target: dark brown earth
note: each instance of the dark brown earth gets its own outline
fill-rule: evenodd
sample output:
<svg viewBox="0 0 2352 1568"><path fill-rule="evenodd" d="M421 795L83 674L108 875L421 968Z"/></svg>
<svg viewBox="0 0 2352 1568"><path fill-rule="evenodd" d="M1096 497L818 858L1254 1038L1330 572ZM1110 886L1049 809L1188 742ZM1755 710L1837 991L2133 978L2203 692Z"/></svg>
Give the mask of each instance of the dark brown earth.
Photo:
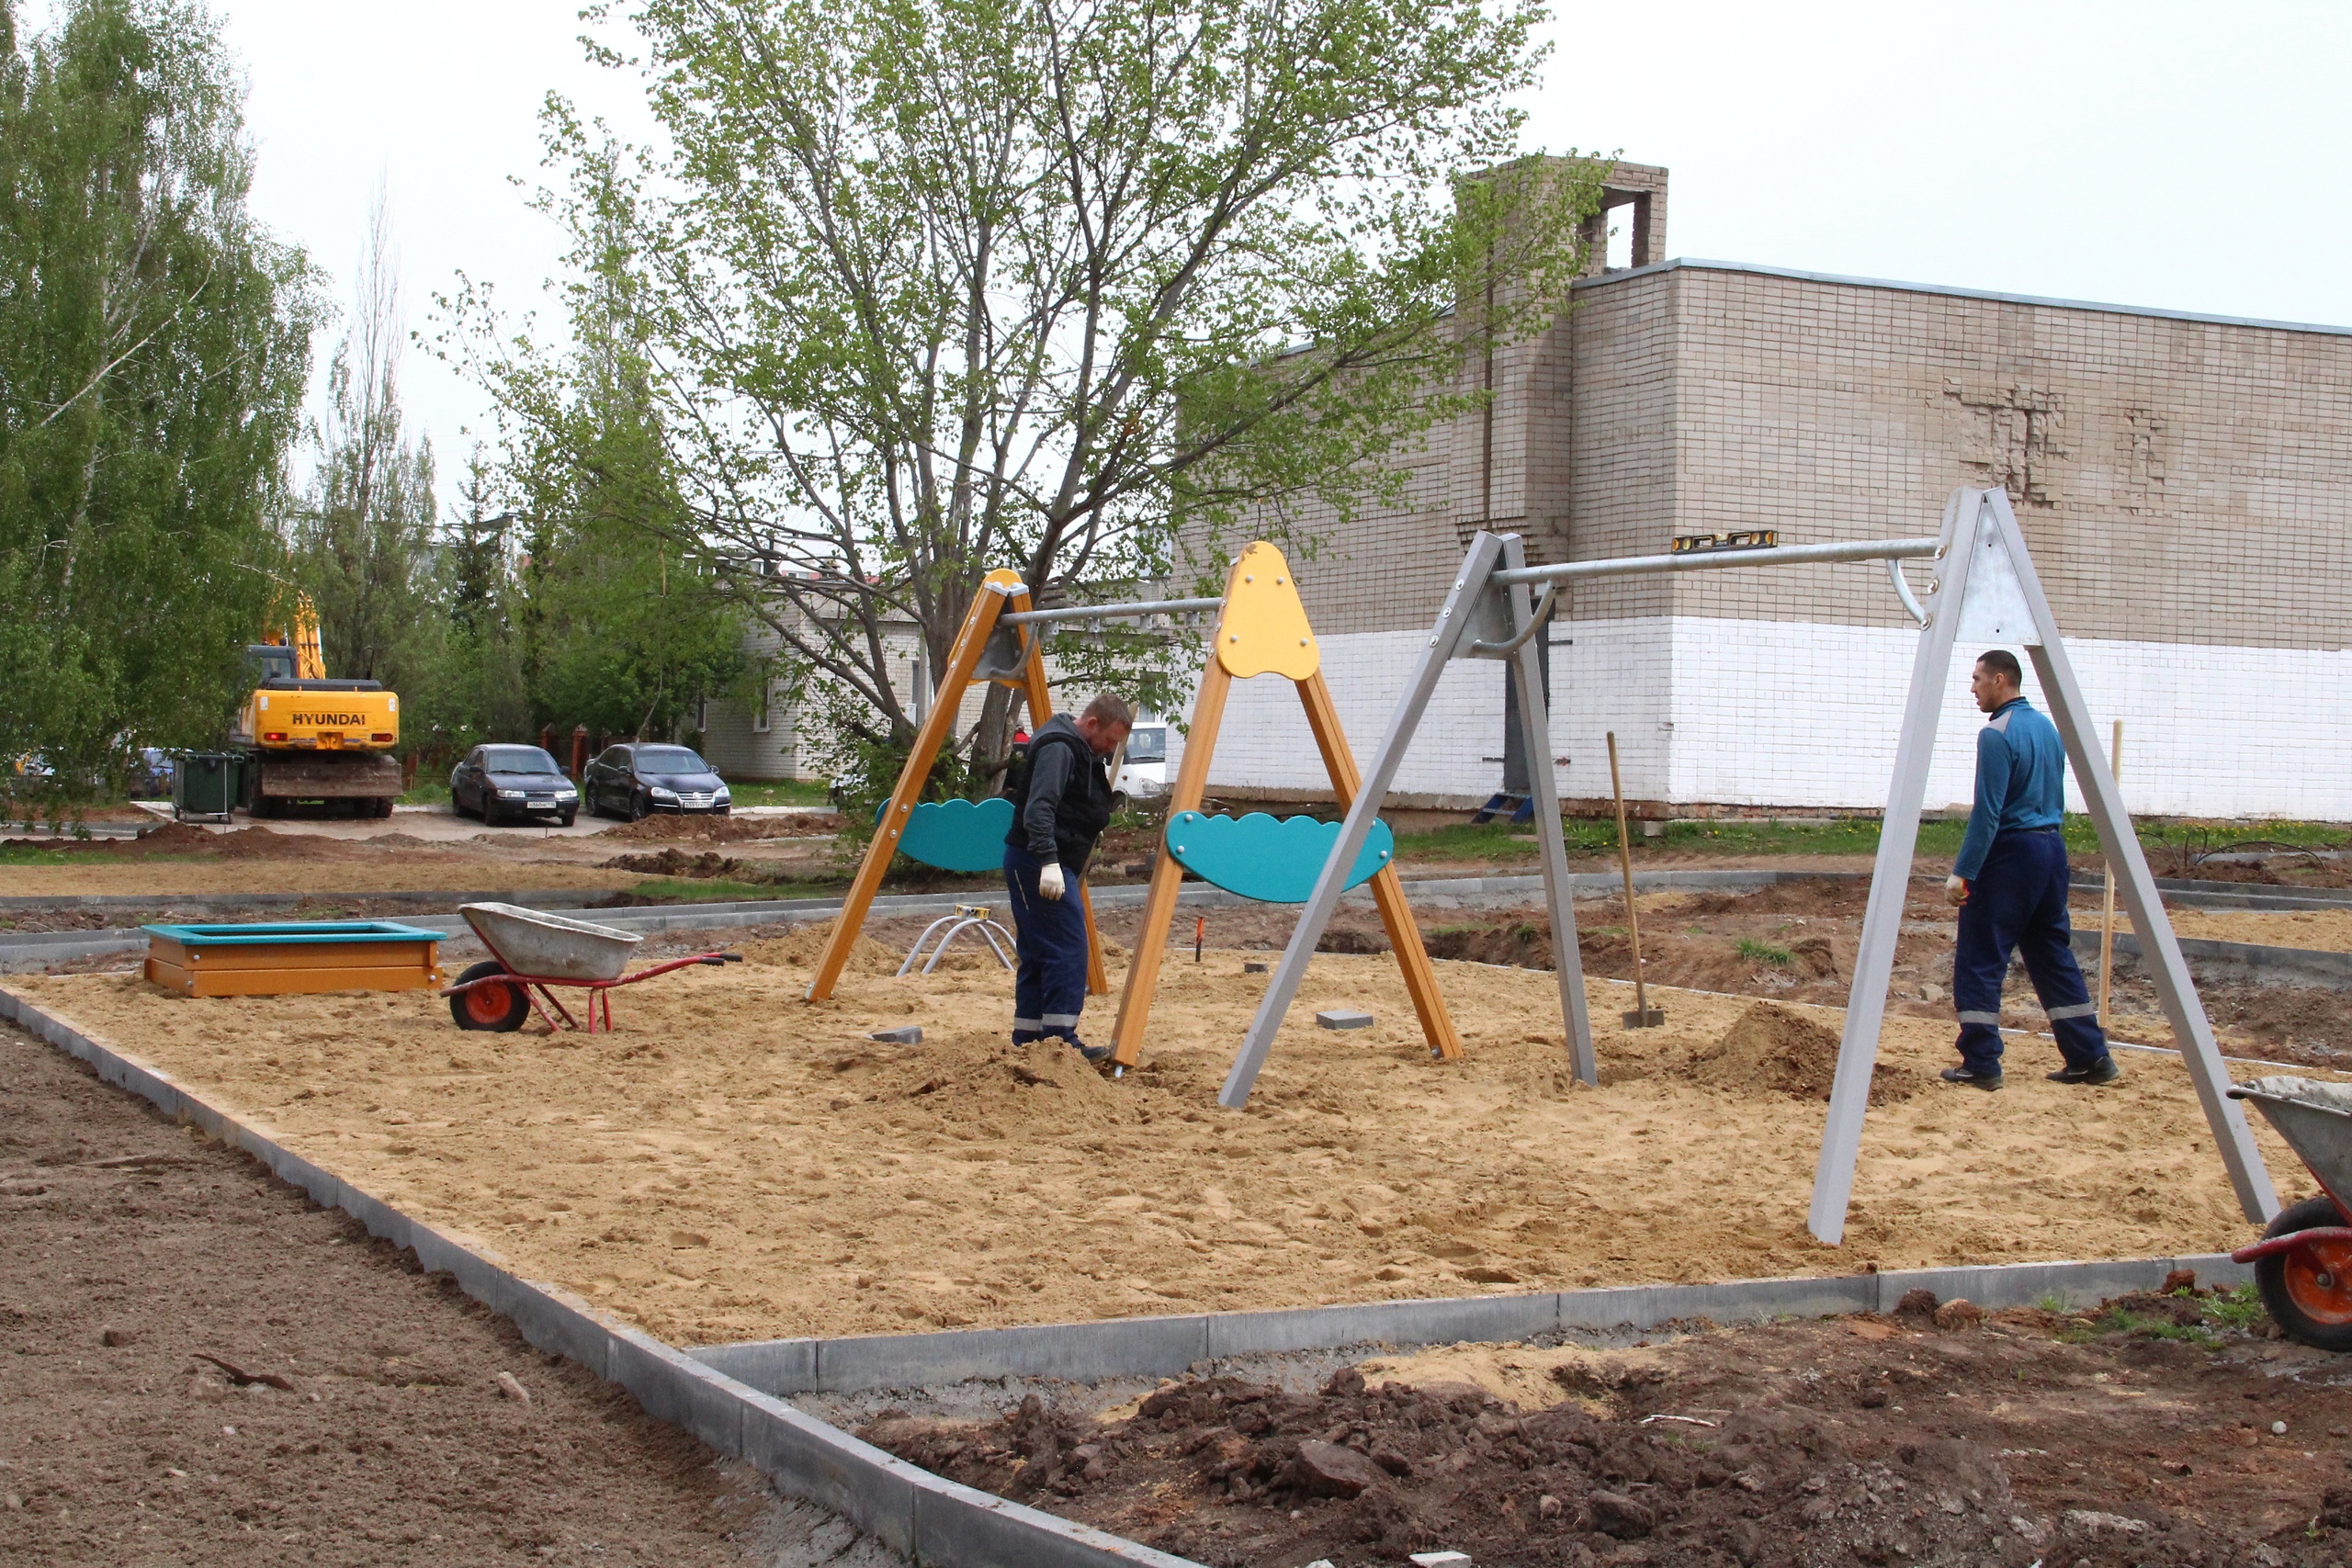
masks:
<svg viewBox="0 0 2352 1568"><path fill-rule="evenodd" d="M885 1413L862 1434L910 1460L970 1483L1217 1565L1395 1564L1412 1551L1460 1551L1478 1564L1826 1565L1861 1563L2335 1566L2352 1548L2351 1396L2343 1362L2259 1336L2266 1326L2242 1299L2178 1294L2127 1297L2081 1319L2026 1309L1983 1315L1963 1303L1900 1314L1698 1332L1631 1356L1571 1362L1554 1372L1571 1402L1525 1410L1461 1382L1366 1387L1362 1372L1344 1368L1316 1393L1217 1376L1164 1386L1124 1421L1031 1399L1000 1419L970 1424Z"/></svg>
<svg viewBox="0 0 2352 1568"><path fill-rule="evenodd" d="M0 1024L0 1563L730 1564L745 1562L770 1501L763 1481L639 1411L628 1396L575 1365L543 1356L454 1288L237 1155L164 1121L42 1043Z"/></svg>

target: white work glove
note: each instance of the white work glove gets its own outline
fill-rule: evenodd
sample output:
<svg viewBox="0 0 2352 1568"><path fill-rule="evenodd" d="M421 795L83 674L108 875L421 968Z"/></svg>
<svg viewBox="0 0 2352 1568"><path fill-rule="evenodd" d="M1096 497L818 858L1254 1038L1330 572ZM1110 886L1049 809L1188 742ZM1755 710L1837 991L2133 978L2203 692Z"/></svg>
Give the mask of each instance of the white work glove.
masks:
<svg viewBox="0 0 2352 1568"><path fill-rule="evenodd" d="M1038 880L1040 895L1046 899L1058 901L1066 895L1066 881L1064 868L1057 862L1048 862L1040 870Z"/></svg>
<svg viewBox="0 0 2352 1568"><path fill-rule="evenodd" d="M1969 886L1966 880L1955 874L1949 877L1945 886L1945 896L1948 903L1955 907L1962 905L1967 897Z"/></svg>

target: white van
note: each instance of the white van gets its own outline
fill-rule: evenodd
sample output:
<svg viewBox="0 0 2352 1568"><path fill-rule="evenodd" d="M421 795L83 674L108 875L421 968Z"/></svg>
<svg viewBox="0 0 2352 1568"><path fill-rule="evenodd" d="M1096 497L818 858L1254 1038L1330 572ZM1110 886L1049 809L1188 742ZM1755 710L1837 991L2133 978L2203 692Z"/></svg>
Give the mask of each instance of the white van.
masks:
<svg viewBox="0 0 2352 1568"><path fill-rule="evenodd" d="M1114 789L1127 799L1147 799L1164 795L1169 787L1168 746L1170 726L1166 721L1142 716L1130 731Z"/></svg>

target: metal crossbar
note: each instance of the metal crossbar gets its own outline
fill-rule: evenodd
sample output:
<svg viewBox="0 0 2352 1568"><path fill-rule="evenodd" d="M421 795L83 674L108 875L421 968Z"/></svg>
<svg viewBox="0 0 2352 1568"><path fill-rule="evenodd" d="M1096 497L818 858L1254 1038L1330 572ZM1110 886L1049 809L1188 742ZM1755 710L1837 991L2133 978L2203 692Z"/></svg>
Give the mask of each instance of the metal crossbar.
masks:
<svg viewBox="0 0 2352 1568"><path fill-rule="evenodd" d="M1221 598L1193 598L1163 601L1136 602L1089 606L1073 606L1005 614L996 618L999 626L1017 626L1073 620L1139 618L1152 615L1207 612L1221 609L1226 602Z"/></svg>
<svg viewBox="0 0 2352 1568"><path fill-rule="evenodd" d="M1936 556L1940 540L1925 537L1782 547L1765 549L1732 549L1566 562L1495 571L1489 580L1499 584L1541 584L1589 578L1792 564L1928 558Z"/></svg>

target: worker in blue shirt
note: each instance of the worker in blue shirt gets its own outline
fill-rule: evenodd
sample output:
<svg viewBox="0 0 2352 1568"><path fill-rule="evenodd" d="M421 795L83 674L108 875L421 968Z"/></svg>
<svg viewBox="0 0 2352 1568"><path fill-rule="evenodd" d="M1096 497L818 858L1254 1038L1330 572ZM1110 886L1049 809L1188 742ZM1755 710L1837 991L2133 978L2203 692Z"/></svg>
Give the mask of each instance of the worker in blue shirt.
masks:
<svg viewBox="0 0 2352 1568"><path fill-rule="evenodd" d="M1952 990L1961 1027L1957 1045L1962 1064L1942 1072L1946 1080L1992 1091L2003 1086L2000 1016L2003 986L2013 951L2020 953L2065 1063L2047 1078L2066 1085L2110 1084L2120 1078L2072 950L2068 911L2070 874L2062 830L2064 755L2058 731L2021 694L2021 669L2014 655L1996 649L1977 660L1970 685L1978 707L1991 716L1978 735L1974 798L1969 826L1947 886L1947 898L1960 908Z"/></svg>

